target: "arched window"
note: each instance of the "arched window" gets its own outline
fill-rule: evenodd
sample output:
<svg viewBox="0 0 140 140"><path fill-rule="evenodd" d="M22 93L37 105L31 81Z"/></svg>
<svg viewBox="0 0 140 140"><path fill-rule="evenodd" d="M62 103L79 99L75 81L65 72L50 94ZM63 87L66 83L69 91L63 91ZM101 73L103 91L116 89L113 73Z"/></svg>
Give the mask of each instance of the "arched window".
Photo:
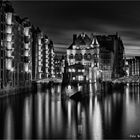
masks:
<svg viewBox="0 0 140 140"><path fill-rule="evenodd" d="M78 58L80 62L82 59L82 54L80 53Z"/></svg>
<svg viewBox="0 0 140 140"><path fill-rule="evenodd" d="M76 54L75 57L76 60L78 60L78 54Z"/></svg>
<svg viewBox="0 0 140 140"><path fill-rule="evenodd" d="M87 58L89 60L91 60L91 55L92 54L88 53Z"/></svg>
<svg viewBox="0 0 140 140"><path fill-rule="evenodd" d="M87 54L85 52L84 57L84 59L87 59Z"/></svg>
<svg viewBox="0 0 140 140"><path fill-rule="evenodd" d="M71 59L73 59L73 54L72 54L68 57Z"/></svg>

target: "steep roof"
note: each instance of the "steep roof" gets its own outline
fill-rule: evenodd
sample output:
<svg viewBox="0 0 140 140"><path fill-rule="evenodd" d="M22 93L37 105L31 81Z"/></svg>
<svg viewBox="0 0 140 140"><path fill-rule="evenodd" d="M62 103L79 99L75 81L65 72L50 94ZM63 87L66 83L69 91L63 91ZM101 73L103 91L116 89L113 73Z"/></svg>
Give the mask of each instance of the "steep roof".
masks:
<svg viewBox="0 0 140 140"><path fill-rule="evenodd" d="M87 45L91 44L91 39L87 36L89 35L83 33L79 35L76 40L75 43L79 45Z"/></svg>

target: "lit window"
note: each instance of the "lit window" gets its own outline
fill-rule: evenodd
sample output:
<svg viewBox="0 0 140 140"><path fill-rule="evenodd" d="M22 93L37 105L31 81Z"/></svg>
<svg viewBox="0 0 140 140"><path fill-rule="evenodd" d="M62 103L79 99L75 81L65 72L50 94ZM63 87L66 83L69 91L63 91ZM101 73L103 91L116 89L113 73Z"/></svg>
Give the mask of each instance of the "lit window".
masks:
<svg viewBox="0 0 140 140"><path fill-rule="evenodd" d="M12 32L12 27L11 26L7 26L6 29L6 33L7 33L11 34Z"/></svg>
<svg viewBox="0 0 140 140"><path fill-rule="evenodd" d="M79 76L78 77L78 81L83 81L84 79L85 78L81 75Z"/></svg>
<svg viewBox="0 0 140 140"><path fill-rule="evenodd" d="M12 24L12 13L8 12L10 13L6 13L6 23L10 25Z"/></svg>
<svg viewBox="0 0 140 140"><path fill-rule="evenodd" d="M71 72L71 69L69 69L69 72Z"/></svg>

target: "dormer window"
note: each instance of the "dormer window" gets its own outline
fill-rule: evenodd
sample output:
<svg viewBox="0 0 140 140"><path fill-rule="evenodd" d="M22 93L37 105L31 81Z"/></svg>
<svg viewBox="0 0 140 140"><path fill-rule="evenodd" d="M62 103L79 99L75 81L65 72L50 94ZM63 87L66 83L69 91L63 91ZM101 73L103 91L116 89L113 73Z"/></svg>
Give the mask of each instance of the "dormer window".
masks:
<svg viewBox="0 0 140 140"><path fill-rule="evenodd" d="M83 34L82 32L81 37L84 38L85 36L84 32Z"/></svg>

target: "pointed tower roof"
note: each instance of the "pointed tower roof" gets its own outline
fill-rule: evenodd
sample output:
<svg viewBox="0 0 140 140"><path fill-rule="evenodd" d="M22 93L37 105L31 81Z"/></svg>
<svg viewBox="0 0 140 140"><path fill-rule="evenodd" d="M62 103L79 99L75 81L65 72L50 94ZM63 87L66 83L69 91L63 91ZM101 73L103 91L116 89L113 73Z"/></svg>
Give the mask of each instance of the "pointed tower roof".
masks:
<svg viewBox="0 0 140 140"><path fill-rule="evenodd" d="M99 43L96 36L93 36L92 43L90 43L94 46L99 46Z"/></svg>

